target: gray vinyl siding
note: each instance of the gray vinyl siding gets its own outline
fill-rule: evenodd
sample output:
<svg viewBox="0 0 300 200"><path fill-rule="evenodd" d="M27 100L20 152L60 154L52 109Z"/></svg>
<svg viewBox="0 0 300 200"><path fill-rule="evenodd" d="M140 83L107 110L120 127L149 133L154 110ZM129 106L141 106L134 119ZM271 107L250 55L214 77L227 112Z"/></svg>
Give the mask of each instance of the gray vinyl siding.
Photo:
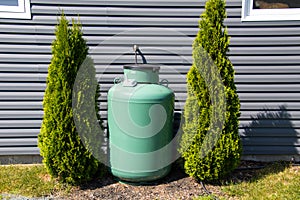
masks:
<svg viewBox="0 0 300 200"><path fill-rule="evenodd" d="M47 69L51 59L51 43L54 38L54 28L57 23L58 11L63 9L68 18L80 16L80 20L83 25L84 34L90 48L90 54L94 60L101 89L100 105L102 118L106 120L107 106L106 99L108 89L112 86L114 77L122 75L122 64L133 63L132 45L139 44L149 63L162 63L161 78L169 79L169 86L175 91L176 99L176 111L181 112L186 97L185 88L185 76L192 62L191 53L192 42L198 30L199 15L203 12L205 0L154 0L150 1L140 0L75 0L71 1L63 0L31 0L32 20L0 19L0 155L36 155L40 153L37 147L37 136L40 130L43 115L42 102L46 85ZM242 5L241 0L227 1L227 10L228 18L225 20L231 39L229 56L236 71L235 79L241 103L240 132L244 148L244 155L300 155L300 96L299 92L300 80L300 22L296 21L264 22L241 22L241 13Z"/></svg>

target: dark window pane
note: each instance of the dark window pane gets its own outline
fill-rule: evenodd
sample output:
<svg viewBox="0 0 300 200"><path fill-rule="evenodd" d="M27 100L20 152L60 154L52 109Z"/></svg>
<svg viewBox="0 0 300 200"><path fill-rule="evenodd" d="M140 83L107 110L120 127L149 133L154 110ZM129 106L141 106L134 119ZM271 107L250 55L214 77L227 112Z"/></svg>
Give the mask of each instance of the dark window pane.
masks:
<svg viewBox="0 0 300 200"><path fill-rule="evenodd" d="M18 6L18 0L0 0L0 6Z"/></svg>
<svg viewBox="0 0 300 200"><path fill-rule="evenodd" d="M300 1L298 0L254 0L254 3L253 8L256 9L279 9L296 8L300 8Z"/></svg>

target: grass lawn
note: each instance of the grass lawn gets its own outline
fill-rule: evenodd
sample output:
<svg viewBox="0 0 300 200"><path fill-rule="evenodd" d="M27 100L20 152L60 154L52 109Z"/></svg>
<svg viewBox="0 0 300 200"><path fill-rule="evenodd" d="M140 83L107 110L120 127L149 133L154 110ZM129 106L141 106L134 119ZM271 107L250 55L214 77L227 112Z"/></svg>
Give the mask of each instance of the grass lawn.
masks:
<svg viewBox="0 0 300 200"><path fill-rule="evenodd" d="M237 199L246 200L246 199L251 200L282 200L284 199L289 200L293 200L300 199L300 166L292 166L282 163L277 163L270 165L263 169L258 171L252 179L248 181L243 182L236 184L231 184L222 187L223 191L230 197Z"/></svg>
<svg viewBox="0 0 300 200"><path fill-rule="evenodd" d="M254 175L250 176L253 178L242 180L242 181L228 182L215 186L211 185L207 185L210 189L215 188L212 192L218 191L216 195L218 199L239 199L252 200L261 199L265 200L268 199L272 200L291 199L291 200L300 199L300 166L295 167L282 163L268 164L265 168L255 171ZM14 194L29 197L55 196L68 194L75 186L66 185L61 183L54 179L51 179L43 165L15 165L1 166L0 164L0 200L5 196L2 194ZM196 198L198 200L211 199L215 199L213 195L207 196ZM199 190L201 187L199 183Z"/></svg>
<svg viewBox="0 0 300 200"><path fill-rule="evenodd" d="M30 197L37 197L48 196L55 193L55 194L62 193L67 193L71 188L70 186L62 184L53 179L48 175L44 166L40 164L41 165L0 165L0 199L2 199L4 194L13 194Z"/></svg>

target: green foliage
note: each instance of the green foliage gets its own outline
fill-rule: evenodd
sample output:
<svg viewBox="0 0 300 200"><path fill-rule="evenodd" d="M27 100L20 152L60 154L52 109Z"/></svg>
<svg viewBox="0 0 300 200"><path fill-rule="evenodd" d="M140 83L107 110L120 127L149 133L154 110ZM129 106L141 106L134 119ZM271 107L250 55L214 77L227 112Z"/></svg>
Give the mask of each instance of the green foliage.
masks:
<svg viewBox="0 0 300 200"><path fill-rule="evenodd" d="M66 17L62 14L55 32L56 38L52 44L52 59L48 69L47 85L43 102L44 114L44 118L42 124L41 131L38 137L38 145L46 167L51 176L58 177L61 181L73 184L77 184L92 178L98 170L100 166L99 162L93 157L91 152L84 145L76 129L74 119L74 115L72 107L72 95L74 82L79 68L86 58L88 53L88 48L83 37L80 23L73 20L71 28ZM93 63L89 62L89 70L94 77L91 81L96 82L95 76L95 71ZM89 85L83 83L81 90L88 89ZM97 108L97 104L94 97L93 109ZM87 118L86 124L91 124Z"/></svg>
<svg viewBox="0 0 300 200"><path fill-rule="evenodd" d="M238 134L238 127L239 123L238 118L240 114L239 110L240 106L239 100L234 82L234 70L232 64L226 55L229 45L229 37L223 23L226 13L224 0L208 0L206 4L204 13L202 14L199 23L199 31L193 43L193 56L194 62L188 73L187 78L188 97L185 106L184 116L185 122L183 129L184 133L182 137L180 151L185 161L184 167L187 174L202 181L213 181L224 177L238 166L242 152L242 148L240 138ZM211 123L224 124L222 128L211 127ZM222 111L222 106L224 106L224 119L221 115L215 116L214 114ZM225 95L226 101L226 105L221 103L222 95ZM211 61L217 69L217 73L214 73ZM218 82L218 75L220 77L223 87ZM207 138L209 130L212 135Z"/></svg>

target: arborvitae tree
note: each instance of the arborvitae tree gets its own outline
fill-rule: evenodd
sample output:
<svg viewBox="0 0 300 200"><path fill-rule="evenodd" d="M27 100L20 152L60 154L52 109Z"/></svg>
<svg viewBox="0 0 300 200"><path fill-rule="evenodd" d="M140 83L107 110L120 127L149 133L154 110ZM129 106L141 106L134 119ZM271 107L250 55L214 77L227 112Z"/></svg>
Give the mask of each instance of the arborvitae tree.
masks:
<svg viewBox="0 0 300 200"><path fill-rule="evenodd" d="M238 131L238 127L239 123L238 118L240 114L240 104L234 81L234 70L232 64L226 55L229 49L229 37L226 28L223 23L226 16L225 0L208 0L205 6L205 10L202 14L199 23L199 31L193 43L193 58L194 62L187 75L187 81L188 95L185 107L184 115L185 123L182 128L184 132L182 137L180 151L184 160L184 166L186 173L195 178L202 181L213 181L224 177L238 166L242 151L242 147ZM222 114L222 105L224 108L224 114ZM222 95L224 95L224 102L222 102ZM220 78L220 83L217 82Z"/></svg>
<svg viewBox="0 0 300 200"><path fill-rule="evenodd" d="M49 173L54 177L58 177L61 181L73 184L78 184L93 177L98 170L100 165L98 161L93 156L83 143L76 129L74 119L74 114L72 108L72 96L74 83L78 71L83 62L86 58L88 53L88 48L85 40L84 40L80 23L73 21L71 28L66 18L63 13L55 30L56 39L52 42L52 59L48 69L48 75L46 83L46 88L43 102L44 116L40 133L38 137L38 143L43 161ZM89 68L92 76L96 75L93 64L90 62ZM95 111L95 105L97 109L97 103L93 98L95 104L91 106ZM88 85L79 87L83 90L89 86ZM95 83L96 78L90 80ZM99 95L93 93L94 97Z"/></svg>

